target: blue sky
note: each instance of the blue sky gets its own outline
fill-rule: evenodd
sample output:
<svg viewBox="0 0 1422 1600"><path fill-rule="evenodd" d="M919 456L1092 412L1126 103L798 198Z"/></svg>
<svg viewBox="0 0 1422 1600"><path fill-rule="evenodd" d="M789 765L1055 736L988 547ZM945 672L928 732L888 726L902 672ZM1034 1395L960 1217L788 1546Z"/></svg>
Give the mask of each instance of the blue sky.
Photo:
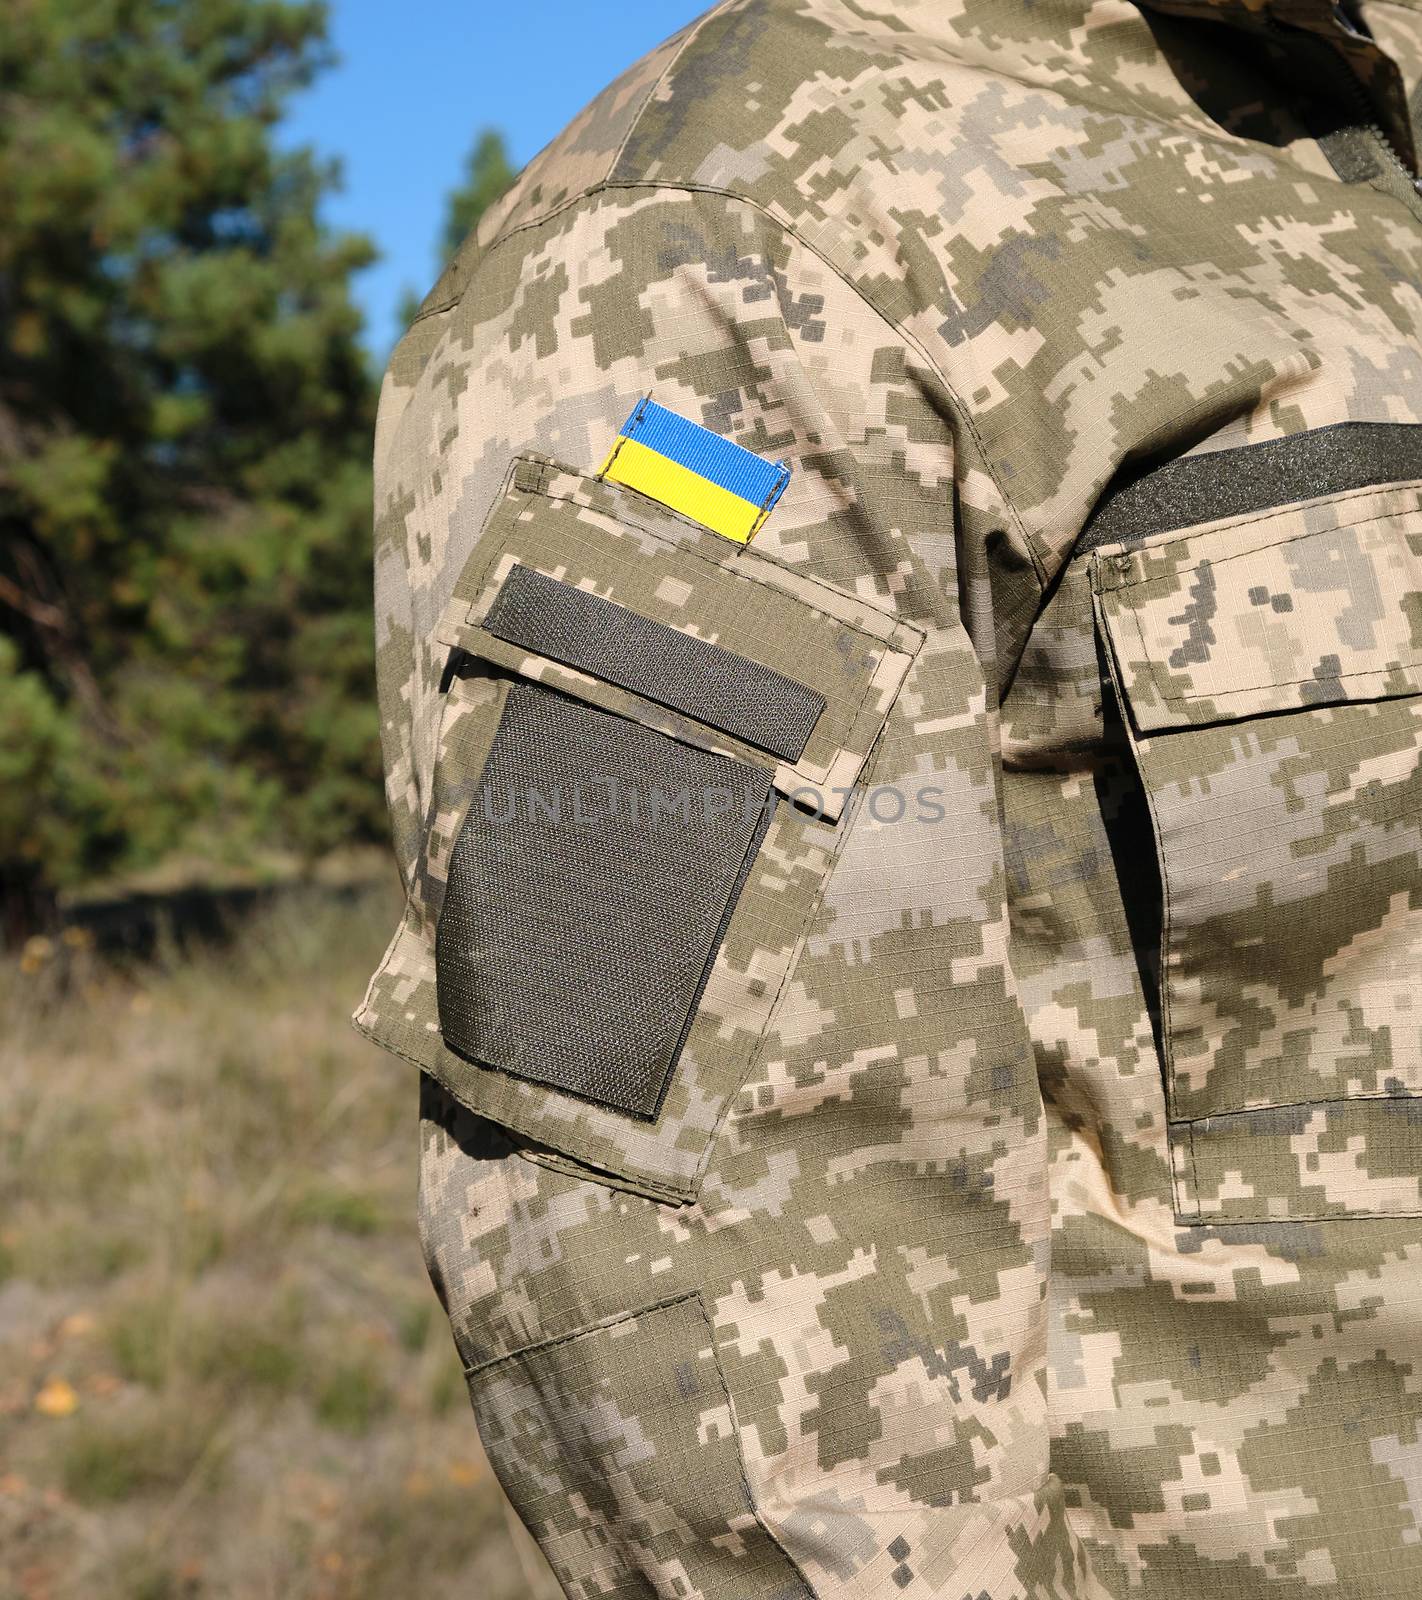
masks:
<svg viewBox="0 0 1422 1600"><path fill-rule="evenodd" d="M334 227L363 231L375 240L383 259L356 280L356 294L366 313L367 340L375 357L383 358L398 333L396 307L405 286L423 295L438 273L435 251L447 192L457 181L476 132L489 124L505 132L515 163L525 163L622 69L707 7L711 0L620 0L613 6L582 0L532 0L497 7L482 0L422 0L400 7L383 0L330 0L331 36L341 61L294 102L282 138L341 159L344 188L328 200L324 214Z"/></svg>

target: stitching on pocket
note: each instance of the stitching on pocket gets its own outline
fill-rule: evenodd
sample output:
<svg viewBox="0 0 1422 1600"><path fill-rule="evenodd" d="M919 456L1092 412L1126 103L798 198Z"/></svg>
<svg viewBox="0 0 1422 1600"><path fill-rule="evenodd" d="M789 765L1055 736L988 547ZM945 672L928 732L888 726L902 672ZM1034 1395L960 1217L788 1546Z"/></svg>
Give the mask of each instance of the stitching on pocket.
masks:
<svg viewBox="0 0 1422 1600"><path fill-rule="evenodd" d="M1183 1205L1177 1178L1172 1164L1173 1210L1177 1223L1193 1226L1209 1226L1232 1223L1237 1225L1274 1226L1312 1222L1343 1222L1422 1217L1422 1201L1414 1210L1388 1211L1353 1209L1328 1213L1291 1214L1275 1217L1246 1216L1235 1210L1205 1211L1198 1175L1196 1131L1204 1123L1282 1110L1310 1111L1332 1106L1372 1105L1379 1102L1422 1103L1422 1091L1404 1095L1371 1093L1307 1100L1214 1113L1190 1119L1171 1119L1170 1128L1184 1129L1189 1145L1195 1208L1191 1211Z"/></svg>
<svg viewBox="0 0 1422 1600"><path fill-rule="evenodd" d="M467 1381L480 1380L499 1367L523 1362L574 1342L693 1303L703 1331L719 1395L729 1417L737 1480L743 1505L800 1588L804 1600L816 1600L815 1593L801 1569L766 1522L751 1487L745 1459L743 1426L726 1377L716 1339L715 1328L699 1288L653 1302L634 1311L614 1314L573 1331L536 1342L490 1360L463 1368Z"/></svg>
<svg viewBox="0 0 1422 1600"><path fill-rule="evenodd" d="M700 1291L696 1291L687 1298L694 1300L703 1323L710 1346L712 1363L731 1421L739 1479L747 1507L773 1547L802 1586L806 1600L814 1600L814 1592L801 1569L766 1523L750 1485L743 1448L743 1432L738 1412L731 1394L716 1342L714 1326Z"/></svg>
<svg viewBox="0 0 1422 1600"><path fill-rule="evenodd" d="M809 926L823 901L831 877L845 846L851 826L857 821L857 816L853 819L842 817L835 829L835 846L815 893L811 896L797 931L794 945L784 974L769 1007L762 1027L748 1054L744 1067L733 1088L724 1098L695 1170L695 1192L699 1191L714 1150L718 1147L723 1127L735 1102L739 1097L761 1058L767 1036L776 1017L787 988L798 969ZM867 773L873 752L866 756L863 770Z"/></svg>
<svg viewBox="0 0 1422 1600"><path fill-rule="evenodd" d="M544 483L551 464L526 456L518 456L512 464L499 497L489 515L484 531L489 530L502 507L516 497L535 497L588 510L643 533L653 540L714 570L716 574L759 589L769 589L787 603L820 618L831 627L855 635L874 659L875 670L890 653L909 658L905 676L915 663L928 636L925 629L871 606L893 628L895 636L885 639L839 617L799 595L792 594L736 569L734 555L729 562L721 562L694 548L675 544L657 531L629 517L582 505L571 497L551 494ZM863 720L874 673L865 671L857 697L843 696L838 702L849 714L845 738L834 740L834 750L841 753ZM493 548L480 569L474 587L476 594L487 585L492 568L507 550L519 521L516 517L514 526ZM818 586L818 580L758 551L753 557L800 581ZM540 469L537 486L521 486L517 481L517 465L525 462ZM565 670L576 673L596 683L614 685L593 673L583 673L539 652L531 652ZM764 764L765 753L732 737L732 742L745 752L744 760ZM875 731L875 741L880 736L892 710L893 701ZM597 481L566 467L555 469L589 482ZM608 486L618 493L639 494L621 484ZM687 521L687 525L702 535L712 537L701 525ZM483 631L482 623L464 622L460 625ZM868 605L857 596L846 595L853 603ZM801 762L785 762L793 772ZM659 503L648 500L661 513L666 511ZM860 769L868 765L868 750ZM643 699L633 691L621 691Z"/></svg>
<svg viewBox="0 0 1422 1600"><path fill-rule="evenodd" d="M1384 518L1380 517L1365 517L1324 530L1305 531L1233 555L1205 558L1168 575L1178 579L1199 571L1202 565L1220 566L1233 561L1246 560L1266 550L1278 549L1301 540L1318 537L1323 533L1340 533ZM1295 687L1314 679L1279 680L1275 679L1239 688L1197 693L1160 691L1162 700L1174 704L1198 700L1218 700L1258 693L1269 688ZM1381 667L1336 674L1337 679L1378 676L1389 670L1404 670L1422 666L1422 656ZM1162 665L1146 645L1139 606L1132 604L1130 610L1135 623L1143 658L1153 667ZM1168 543L1183 544L1190 538L1208 537L1256 522L1268 520L1269 516L1280 514L1279 509L1237 524L1226 524L1206 535L1193 534ZM1162 581L1162 574L1111 587L1110 592L1125 596L1132 590ZM1341 498L1354 498L1357 494L1378 492L1376 488ZM1419 693L1418 688L1414 687L1405 693ZM1150 547L1151 551L1167 547L1163 545ZM1301 707L1295 709L1310 710L1314 707Z"/></svg>
<svg viewBox="0 0 1422 1600"><path fill-rule="evenodd" d="M1217 700L1258 693L1273 688L1293 687L1320 680L1318 679L1273 680L1240 688L1194 693L1162 694L1162 698L1173 703L1197 700ZM1380 677L1392 670L1406 670L1422 666L1422 658L1389 663L1386 666L1333 675L1329 682L1360 677ZM1329 702L1323 702L1316 705L1287 706L1265 714L1287 714L1329 709ZM1417 685L1411 685L1407 689L1389 693L1381 693L1367 698L1388 699L1408 698L1422 693ZM1159 731L1167 733L1175 730L1165 729Z"/></svg>
<svg viewBox="0 0 1422 1600"><path fill-rule="evenodd" d="M516 497L539 498L557 504L567 504L623 524L713 570L718 575L759 588L769 588L788 603L821 618L833 628L855 635L879 664L890 653L907 656L911 667L927 638L926 630L873 607L896 630L908 636L900 641L880 638L799 596L763 583L751 575L737 570L730 562L720 562L696 549L675 544L659 532L629 517L585 506L570 497L551 494L544 484L549 464L527 456L515 457L498 498L490 513L481 536L491 528L499 512ZM850 713L845 737L834 741L835 752L845 751L845 741L859 728L872 684L873 671L863 673L863 681L857 697L844 696L839 702ZM508 548L519 522L516 516L513 528L492 547L487 560L479 567L473 587L477 595L487 584L493 567ZM768 556L755 552L755 560L769 564L800 581L814 584L818 581ZM539 468L538 485L525 487L517 483L517 465L524 461ZM747 760L764 764L764 753L745 745ZM718 537L688 519L681 519L703 536ZM586 481L597 481L563 466L557 469ZM609 681L585 672L582 676L600 684ZM610 486L619 493L640 493L620 485ZM465 621L460 625L482 630L482 624ZM661 513L667 511L658 502L646 501ZM876 736L889 719L887 710ZM855 596L848 596L854 603L867 604ZM578 672L562 663L553 662L568 671ZM786 763L792 771L800 764ZM536 652L544 660L554 660Z"/></svg>
<svg viewBox="0 0 1422 1600"><path fill-rule="evenodd" d="M1362 1103L1392 1102L1404 1104L1415 1102L1422 1104L1422 1088L1403 1094L1385 1092L1367 1091L1346 1095L1332 1095L1311 1099L1268 1103L1203 1114L1189 1118L1172 1118L1175 1122L1188 1125L1193 1128L1203 1123L1219 1121L1227 1117L1249 1116L1258 1113L1293 1110L1309 1110L1335 1105L1352 1105Z"/></svg>
<svg viewBox="0 0 1422 1600"><path fill-rule="evenodd" d="M1382 1220L1411 1220L1422 1217L1422 1207L1415 1211L1391 1212L1367 1211L1353 1211L1299 1215L1293 1214L1286 1217L1247 1217L1231 1212L1189 1214L1176 1208L1175 1219L1180 1225L1196 1227L1235 1226L1260 1228L1271 1227L1279 1228L1305 1224L1341 1224L1364 1223Z"/></svg>
<svg viewBox="0 0 1422 1600"><path fill-rule="evenodd" d="M668 1296L631 1311L613 1314L567 1333L552 1336L464 1368L465 1376L474 1377L483 1374L501 1365L521 1360L525 1358L679 1305L693 1299L700 1299L699 1291L694 1289L672 1296Z"/></svg>
<svg viewBox="0 0 1422 1600"><path fill-rule="evenodd" d="M514 482L507 483L501 499L506 499L515 494L535 495L554 503L567 504L620 521L739 582L758 584L757 578L736 569L737 555L750 554L754 560L771 566L800 582L822 587L817 579L766 553L737 546L728 561L718 561L694 547L674 544L653 528L631 518L583 505L569 496L553 494L541 480L537 488L522 488ZM787 601L805 608L836 626L853 632L883 649L896 648L893 644L799 596L777 589ZM613 484L602 487L618 494L634 495L656 509L659 515L671 516L704 537L720 538L703 525L672 511L628 485ZM854 603L866 606L897 628L903 628L918 635L921 641L927 634L918 626L867 602L857 595L847 595ZM603 481L563 467L568 474L589 482ZM481 570L481 583L486 576L492 561ZM498 548L502 550L508 541L504 540Z"/></svg>

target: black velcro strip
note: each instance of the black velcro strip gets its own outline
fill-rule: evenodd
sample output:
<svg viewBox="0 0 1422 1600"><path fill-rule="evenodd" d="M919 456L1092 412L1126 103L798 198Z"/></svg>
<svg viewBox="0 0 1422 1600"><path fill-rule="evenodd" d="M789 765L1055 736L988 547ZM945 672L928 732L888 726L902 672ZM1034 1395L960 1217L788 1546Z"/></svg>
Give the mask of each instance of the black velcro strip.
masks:
<svg viewBox="0 0 1422 1600"><path fill-rule="evenodd" d="M521 680L513 680L477 794L454 845L436 945L438 1014L445 1045L468 1060L646 1119L655 1116L773 804L769 772L698 748Z"/></svg>
<svg viewBox="0 0 1422 1600"><path fill-rule="evenodd" d="M1351 490L1422 478L1422 424L1343 422L1251 445L1179 457L1107 488L1075 545L1074 555L1107 543L1133 545L1154 535L1226 517L1280 508L1295 502Z"/></svg>
<svg viewBox="0 0 1422 1600"><path fill-rule="evenodd" d="M549 657L667 707L786 760L797 761L826 703L824 695L758 662L655 621L629 609L520 565L515 565L502 585L482 625L502 640Z"/></svg>

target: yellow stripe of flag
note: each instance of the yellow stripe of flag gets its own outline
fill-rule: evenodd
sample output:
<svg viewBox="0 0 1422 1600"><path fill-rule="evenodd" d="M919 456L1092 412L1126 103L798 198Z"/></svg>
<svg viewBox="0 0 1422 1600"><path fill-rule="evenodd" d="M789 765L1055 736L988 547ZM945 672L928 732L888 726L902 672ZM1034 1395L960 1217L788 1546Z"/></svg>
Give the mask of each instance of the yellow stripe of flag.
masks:
<svg viewBox="0 0 1422 1600"><path fill-rule="evenodd" d="M621 438L604 465L602 476L609 481L621 483L698 522L722 536L745 544L757 530L765 514L761 507L729 491L633 439Z"/></svg>

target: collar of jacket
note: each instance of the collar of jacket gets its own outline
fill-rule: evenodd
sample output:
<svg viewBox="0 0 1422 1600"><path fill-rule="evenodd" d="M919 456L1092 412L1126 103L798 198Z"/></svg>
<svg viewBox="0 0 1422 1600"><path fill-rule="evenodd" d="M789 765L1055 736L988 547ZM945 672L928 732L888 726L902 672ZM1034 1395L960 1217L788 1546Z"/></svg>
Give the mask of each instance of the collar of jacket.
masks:
<svg viewBox="0 0 1422 1600"><path fill-rule="evenodd" d="M1418 158L1402 75L1396 61L1371 37L1354 29L1343 6L1332 0L1136 0L1143 8L1177 16L1196 17L1265 32L1293 30L1313 35L1330 45L1372 108L1374 118L1412 174L1418 172ZM1393 4L1422 8L1422 0L1392 0Z"/></svg>

